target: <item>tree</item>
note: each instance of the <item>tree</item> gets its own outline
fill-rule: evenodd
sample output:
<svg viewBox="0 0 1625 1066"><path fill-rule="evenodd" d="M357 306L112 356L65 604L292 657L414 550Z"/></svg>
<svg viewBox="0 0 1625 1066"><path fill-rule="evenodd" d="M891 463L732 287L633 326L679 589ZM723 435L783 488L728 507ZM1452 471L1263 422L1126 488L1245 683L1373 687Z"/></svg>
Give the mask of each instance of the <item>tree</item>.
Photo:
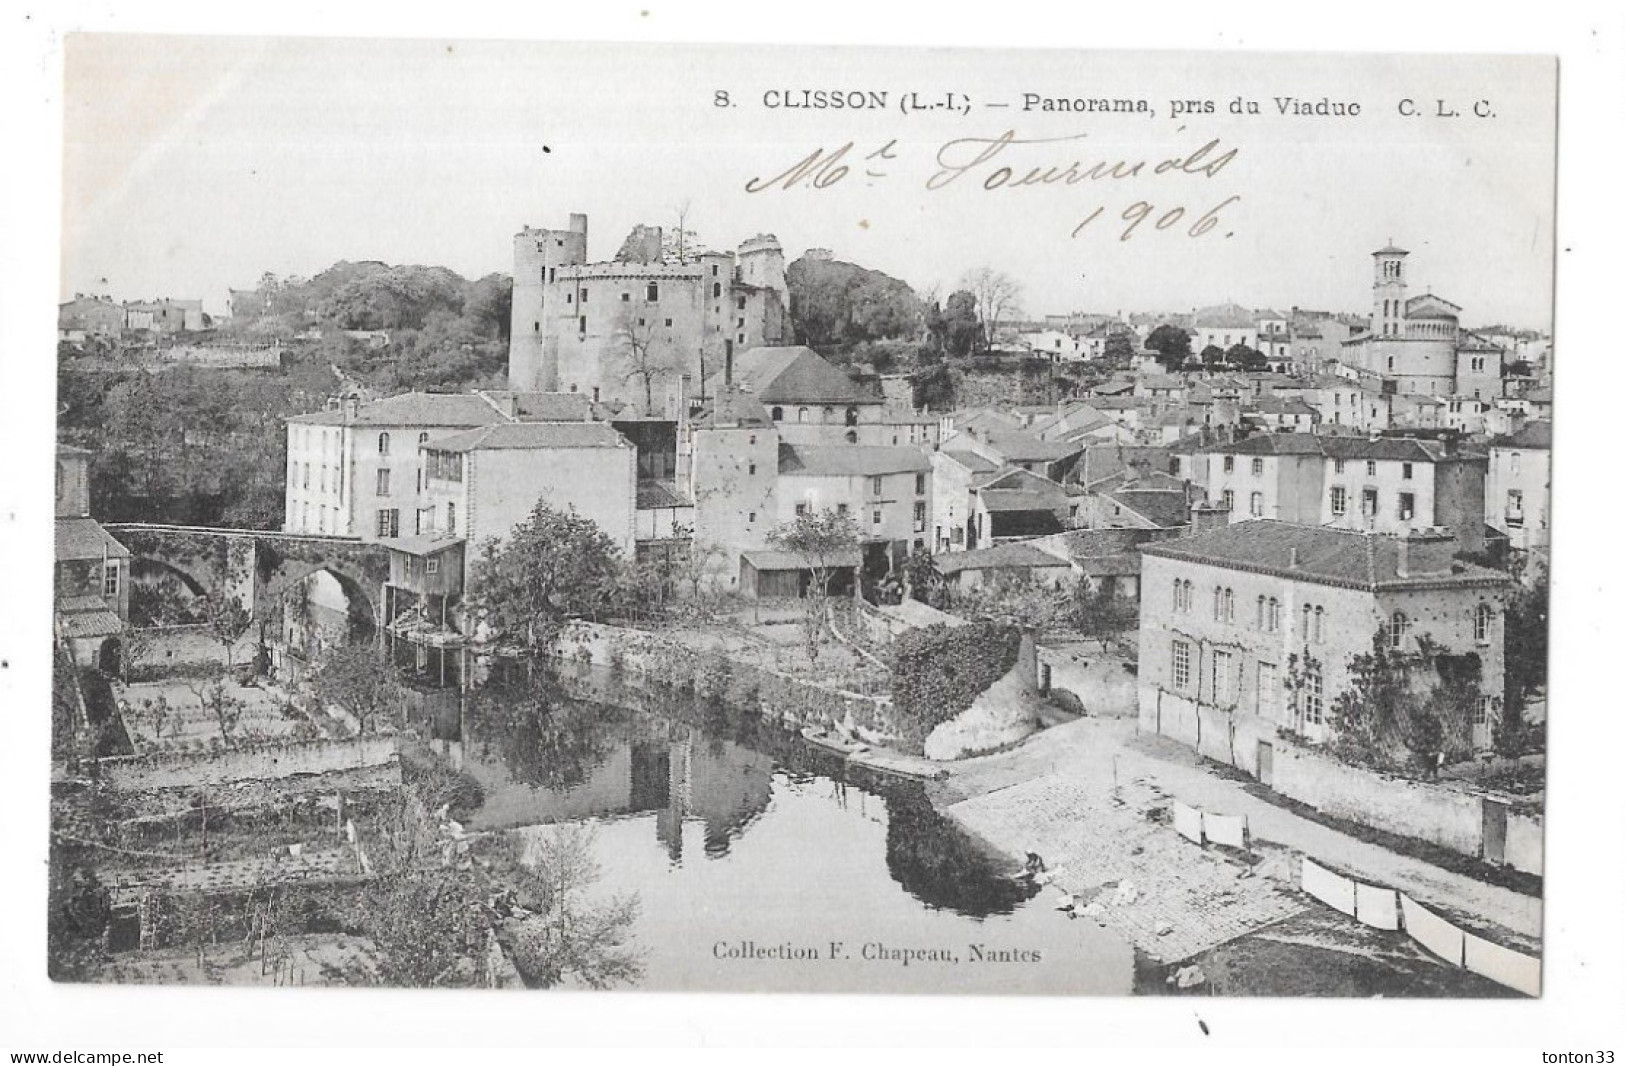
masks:
<svg viewBox="0 0 1625 1066"><path fill-rule="evenodd" d="M1132 603L1102 588L1097 588L1089 578L1085 577L1075 586L1068 621L1081 635L1099 642L1103 651L1108 643L1114 641L1125 631L1137 624L1138 614Z"/></svg>
<svg viewBox="0 0 1625 1066"><path fill-rule="evenodd" d="M675 374L677 369L670 346L657 334L654 318L638 318L629 304L623 304L616 320L615 335L621 346L621 358L625 367L621 380L627 383L640 383L643 394L643 413L647 416L654 414L653 386L655 381Z"/></svg>
<svg viewBox="0 0 1625 1066"><path fill-rule="evenodd" d="M1529 699L1546 688L1549 654L1549 577L1545 568L1537 566L1532 574L1523 572L1509 599L1504 616L1504 687L1501 722L1496 732L1496 746L1505 755L1521 754L1533 741L1523 715Z"/></svg>
<svg viewBox="0 0 1625 1066"><path fill-rule="evenodd" d="M357 720L359 733L375 733L381 721L394 721L400 714L404 703L405 691L394 668L368 645L342 645L329 651L319 665L314 679L318 698L325 704L335 704L343 708Z"/></svg>
<svg viewBox="0 0 1625 1066"><path fill-rule="evenodd" d="M1192 355L1191 336L1188 330L1166 323L1156 327L1147 337L1146 348L1156 351L1158 360L1167 372L1172 373L1179 370Z"/></svg>
<svg viewBox="0 0 1625 1066"><path fill-rule="evenodd" d="M225 656L225 665L228 673L232 670L234 647L243 636L252 621L252 616L237 598L225 593L212 593L194 600L194 605L198 612L198 616L212 638L221 645Z"/></svg>
<svg viewBox="0 0 1625 1066"><path fill-rule="evenodd" d="M1211 344L1204 347L1200 353L1199 357L1204 367L1213 368L1225 362L1225 350L1216 345Z"/></svg>
<svg viewBox="0 0 1625 1066"><path fill-rule="evenodd" d="M809 654L815 661L824 622L829 585L836 567L841 565L842 557L856 551L859 541L858 528L850 517L835 510L808 510L801 513L791 522L782 524L766 534L768 541L781 549L798 555L812 576L805 601L807 636Z"/></svg>
<svg viewBox="0 0 1625 1066"><path fill-rule="evenodd" d="M573 511L558 511L541 498L528 517L503 541L491 540L482 545L465 601L474 619L488 629L492 638L538 650L548 648L566 621L599 616L614 604L621 566L620 548L591 520Z"/></svg>
<svg viewBox="0 0 1625 1066"><path fill-rule="evenodd" d="M802 257L791 263L786 271L790 321L797 341L830 354L849 351L859 345L888 340L913 340L918 336L926 313L920 299L905 282L878 271L868 269L846 262Z"/></svg>
<svg viewBox="0 0 1625 1066"><path fill-rule="evenodd" d="M988 351L994 344L1000 325L1019 314L1022 291L1020 284L1008 274L984 266L971 270L961 281L961 289L972 293L980 330L980 348Z"/></svg>
<svg viewBox="0 0 1625 1066"><path fill-rule="evenodd" d="M961 359L968 357L975 349L982 328L977 313L978 304L975 293L962 289L950 294L942 318L942 328L946 352L950 357Z"/></svg>
<svg viewBox="0 0 1625 1066"><path fill-rule="evenodd" d="M665 231L662 237L662 254L667 261L685 265L707 251L696 232L689 229L687 221L691 212L692 201L686 200L674 209L676 224Z"/></svg>
<svg viewBox="0 0 1625 1066"><path fill-rule="evenodd" d="M1336 696L1329 707L1336 730L1333 749L1352 761L1370 763L1386 769L1404 769L1407 764L1430 775L1441 757L1461 754L1470 748L1471 718L1477 697L1481 665L1476 654L1453 655L1425 634L1416 637L1414 650L1394 648L1388 628L1379 626L1372 639L1371 651L1351 657L1348 667L1350 687Z"/></svg>
<svg viewBox="0 0 1625 1066"><path fill-rule="evenodd" d="M1245 371L1254 372L1266 370L1269 364L1268 357L1256 349L1239 342L1224 352L1224 361Z"/></svg>
<svg viewBox="0 0 1625 1066"><path fill-rule="evenodd" d="M1106 365L1114 371L1126 369L1130 366L1134 353L1134 346L1131 334L1126 330L1117 330L1109 333L1105 343L1102 358Z"/></svg>
<svg viewBox="0 0 1625 1066"><path fill-rule="evenodd" d="M944 578L931 552L922 548L911 552L902 565L906 596L923 603L932 604L943 584Z"/></svg>
<svg viewBox="0 0 1625 1066"><path fill-rule="evenodd" d="M239 723L247 705L231 691L224 676L213 676L188 680L187 686L197 700L199 707L214 718L223 746L230 747L234 744Z"/></svg>

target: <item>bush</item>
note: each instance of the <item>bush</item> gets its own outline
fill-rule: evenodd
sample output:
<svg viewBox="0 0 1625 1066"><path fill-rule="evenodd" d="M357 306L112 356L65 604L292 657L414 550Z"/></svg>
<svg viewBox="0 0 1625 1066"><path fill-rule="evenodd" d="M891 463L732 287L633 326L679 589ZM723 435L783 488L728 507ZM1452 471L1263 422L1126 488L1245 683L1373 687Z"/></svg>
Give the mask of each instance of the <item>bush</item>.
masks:
<svg viewBox="0 0 1625 1066"><path fill-rule="evenodd" d="M1009 623L985 620L957 627L938 624L902 634L892 646L891 687L895 717L907 740L918 746L939 725L968 709L980 694L1015 666L1020 648L1020 630Z"/></svg>

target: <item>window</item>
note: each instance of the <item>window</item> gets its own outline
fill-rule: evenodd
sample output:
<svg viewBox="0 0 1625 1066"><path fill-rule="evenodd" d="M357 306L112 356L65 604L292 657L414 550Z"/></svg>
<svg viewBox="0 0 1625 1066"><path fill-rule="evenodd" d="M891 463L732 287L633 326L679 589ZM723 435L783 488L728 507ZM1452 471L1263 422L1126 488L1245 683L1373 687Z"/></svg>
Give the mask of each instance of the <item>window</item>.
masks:
<svg viewBox="0 0 1625 1066"><path fill-rule="evenodd" d="M1305 675L1305 683L1303 691L1303 714L1305 724L1320 725L1324 723L1324 697L1323 678L1319 670L1315 669Z"/></svg>
<svg viewBox="0 0 1625 1066"><path fill-rule="evenodd" d="M622 292L620 295L621 301L622 303L630 302L630 292Z"/></svg>
<svg viewBox="0 0 1625 1066"><path fill-rule="evenodd" d="M833 422L834 416L834 408L826 405L822 410L822 422L827 424Z"/></svg>
<svg viewBox="0 0 1625 1066"><path fill-rule="evenodd" d="M848 426L856 426L859 420L858 413L858 408L854 406L848 406L845 411L845 421Z"/></svg>
<svg viewBox="0 0 1625 1066"><path fill-rule="evenodd" d="M879 508L872 511L872 524L879 527L882 523L882 512Z"/></svg>
<svg viewBox="0 0 1625 1066"><path fill-rule="evenodd" d="M753 525L756 521L756 512L752 511L748 513L748 522Z"/></svg>
<svg viewBox="0 0 1625 1066"><path fill-rule="evenodd" d="M1334 473L1339 474L1343 474L1345 471L1345 460L1341 459L1334 459Z"/></svg>
<svg viewBox="0 0 1625 1066"><path fill-rule="evenodd" d="M1514 475L1520 474L1521 470L1521 453L1517 452L1511 452L1509 456L1510 472Z"/></svg>
<svg viewBox="0 0 1625 1066"><path fill-rule="evenodd" d="M1234 465L1235 461L1233 456L1226 455L1223 459L1223 472L1231 474L1234 470Z"/></svg>
<svg viewBox="0 0 1625 1066"><path fill-rule="evenodd" d="M1213 620L1218 621L1223 621L1223 589L1216 586L1213 591Z"/></svg>
<svg viewBox="0 0 1625 1066"><path fill-rule="evenodd" d="M1229 622L1234 622L1234 597L1233 590L1226 588L1223 594L1223 607L1224 621Z"/></svg>
<svg viewBox="0 0 1625 1066"><path fill-rule="evenodd" d="M306 501L302 503L301 522L301 531L306 532L310 532L310 503Z"/></svg>
<svg viewBox="0 0 1625 1066"><path fill-rule="evenodd" d="M1366 472L1368 477L1373 477L1377 476L1377 463L1374 461L1367 461L1366 466Z"/></svg>
<svg viewBox="0 0 1625 1066"><path fill-rule="evenodd" d="M923 500L914 502L914 532L923 532L926 524L926 506Z"/></svg>
<svg viewBox="0 0 1625 1066"><path fill-rule="evenodd" d="M1347 493L1345 488L1341 486L1334 486L1330 491L1330 507L1332 516L1340 516L1345 514L1347 510Z"/></svg>
<svg viewBox="0 0 1625 1066"><path fill-rule="evenodd" d="M924 495L926 491L926 474L920 473L915 476L915 495Z"/></svg>
<svg viewBox="0 0 1625 1066"><path fill-rule="evenodd" d="M1518 490L1507 490L1505 522L1510 527L1521 527L1524 523L1522 491Z"/></svg>
<svg viewBox="0 0 1625 1066"><path fill-rule="evenodd" d="M447 502L447 534L455 534L457 530L456 511L456 507L454 502Z"/></svg>
<svg viewBox="0 0 1625 1066"><path fill-rule="evenodd" d="M1473 715L1473 724L1481 726L1490 723L1497 710L1500 702L1497 697L1486 695L1480 695L1477 699Z"/></svg>
<svg viewBox="0 0 1625 1066"><path fill-rule="evenodd" d="M1221 706L1231 706L1236 702L1235 665L1234 657L1230 652L1215 650L1211 655L1212 673L1212 700Z"/></svg>
<svg viewBox="0 0 1625 1066"><path fill-rule="evenodd" d="M318 531L323 533L327 532L327 507L325 504L320 507Z"/></svg>
<svg viewBox="0 0 1625 1066"><path fill-rule="evenodd" d="M119 569L117 563L110 562L105 565L103 576L103 596L112 601L118 597L120 580Z"/></svg>
<svg viewBox="0 0 1625 1066"><path fill-rule="evenodd" d="M1262 517L1264 514L1264 496L1262 492L1255 491L1250 494L1250 515L1254 517Z"/></svg>
<svg viewBox="0 0 1625 1066"><path fill-rule="evenodd" d="M1324 609L1320 606L1315 606L1313 612L1313 628L1312 637L1313 643L1319 644L1324 642L1324 632L1323 628L1324 618Z"/></svg>
<svg viewBox="0 0 1625 1066"><path fill-rule="evenodd" d="M308 462L303 464L302 484L302 488L308 489L310 484L310 465Z"/></svg>
<svg viewBox="0 0 1625 1066"><path fill-rule="evenodd" d="M841 516L846 516L849 512L849 506L845 503L837 504L837 514Z"/></svg>
<svg viewBox="0 0 1625 1066"><path fill-rule="evenodd" d="M1266 628L1266 598L1261 595L1257 597L1256 605L1255 628L1262 630Z"/></svg>
<svg viewBox="0 0 1625 1066"><path fill-rule="evenodd" d="M1389 643L1391 649L1397 650L1403 647L1410 625L1408 618L1403 612L1395 611L1392 615L1388 629Z"/></svg>
<svg viewBox="0 0 1625 1066"><path fill-rule="evenodd" d="M1262 458L1255 458L1251 459L1251 472L1253 476L1262 476L1264 472L1264 462Z"/></svg>
<svg viewBox="0 0 1625 1066"><path fill-rule="evenodd" d="M324 463L319 470L319 490L325 493L327 490L327 473L328 467Z"/></svg>
<svg viewBox="0 0 1625 1066"><path fill-rule="evenodd" d="M1487 604L1481 604L1475 609L1473 627L1475 644L1490 644L1494 612L1492 607Z"/></svg>
<svg viewBox="0 0 1625 1066"><path fill-rule="evenodd" d="M1409 462L1402 463L1402 480L1413 480L1413 464Z"/></svg>
<svg viewBox="0 0 1625 1066"><path fill-rule="evenodd" d="M713 298L720 298L721 294L721 287L720 283L713 283Z"/></svg>
<svg viewBox="0 0 1625 1066"><path fill-rule="evenodd" d="M1367 488L1362 491L1362 514L1369 517L1374 517L1378 512L1378 491L1373 488Z"/></svg>
<svg viewBox="0 0 1625 1066"><path fill-rule="evenodd" d="M1189 688L1191 676L1191 647L1188 642L1175 639L1172 643L1172 681L1176 690L1185 690Z"/></svg>
<svg viewBox="0 0 1625 1066"><path fill-rule="evenodd" d="M1413 493L1401 492L1398 498L1399 519L1408 520L1414 517L1415 509L1415 498Z"/></svg>
<svg viewBox="0 0 1625 1066"><path fill-rule="evenodd" d="M883 477L878 475L871 477L871 495L879 497L882 493L883 489Z"/></svg>
<svg viewBox="0 0 1625 1066"><path fill-rule="evenodd" d="M659 287L657 282L651 282L647 284L646 293L646 300L651 303L658 302L659 298Z"/></svg>
<svg viewBox="0 0 1625 1066"><path fill-rule="evenodd" d="M858 443L858 433L854 430L847 430L844 435L845 442L849 444L854 444ZM896 443L896 439L894 437L894 444Z"/></svg>
<svg viewBox="0 0 1625 1066"><path fill-rule="evenodd" d="M382 538L393 538L399 536L399 511L395 509L382 509L377 512L377 537Z"/></svg>
<svg viewBox="0 0 1625 1066"><path fill-rule="evenodd" d="M377 450L379 455L386 455L390 454L390 433L383 432L378 435Z"/></svg>
<svg viewBox="0 0 1625 1066"><path fill-rule="evenodd" d="M376 472L376 477L375 494L378 496L390 496L390 487L391 471L387 468L379 468Z"/></svg>
<svg viewBox="0 0 1625 1066"><path fill-rule="evenodd" d="M1222 493L1221 499L1223 508L1228 511L1233 511L1235 504L1234 491L1226 489Z"/></svg>
<svg viewBox="0 0 1625 1066"><path fill-rule="evenodd" d="M798 408L797 417L797 423L806 423L808 419L809 409L805 407Z"/></svg>
<svg viewBox="0 0 1625 1066"><path fill-rule="evenodd" d="M589 294L587 289L584 288L580 290L579 297L579 303L585 304L588 300L588 296Z"/></svg>
<svg viewBox="0 0 1625 1066"><path fill-rule="evenodd" d="M782 421L784 416L783 407L776 406L771 409L771 419L776 423Z"/></svg>
<svg viewBox="0 0 1625 1066"><path fill-rule="evenodd" d="M795 507L795 513L798 517L806 515L807 511L807 505L804 503L798 503Z"/></svg>
<svg viewBox="0 0 1625 1066"><path fill-rule="evenodd" d="M1281 602L1276 598L1272 597L1268 600L1265 627L1268 632L1279 632L1281 625Z"/></svg>

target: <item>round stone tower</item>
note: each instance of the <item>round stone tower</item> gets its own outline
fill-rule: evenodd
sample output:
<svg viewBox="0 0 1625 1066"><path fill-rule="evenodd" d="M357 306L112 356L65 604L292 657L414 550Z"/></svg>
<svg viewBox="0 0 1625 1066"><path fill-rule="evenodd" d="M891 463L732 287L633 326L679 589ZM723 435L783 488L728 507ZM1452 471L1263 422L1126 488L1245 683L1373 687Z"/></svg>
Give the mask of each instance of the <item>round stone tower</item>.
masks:
<svg viewBox="0 0 1625 1066"><path fill-rule="evenodd" d="M741 280L746 284L761 288L773 289L787 298L786 266L783 250L775 235L761 234L742 242L738 250L738 262Z"/></svg>
<svg viewBox="0 0 1625 1066"><path fill-rule="evenodd" d="M568 229L556 230L525 228L515 235L513 284L508 383L514 391L556 391L558 387L557 349L548 315L556 312L551 294L557 291L556 273L560 268L581 265L587 261L587 215L571 214Z"/></svg>

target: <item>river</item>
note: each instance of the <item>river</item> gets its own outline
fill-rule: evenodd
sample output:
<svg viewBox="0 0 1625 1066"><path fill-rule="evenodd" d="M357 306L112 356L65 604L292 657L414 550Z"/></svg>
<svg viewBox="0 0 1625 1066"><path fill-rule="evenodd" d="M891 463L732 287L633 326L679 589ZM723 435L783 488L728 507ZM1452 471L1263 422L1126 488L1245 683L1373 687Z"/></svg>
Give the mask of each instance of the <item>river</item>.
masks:
<svg viewBox="0 0 1625 1066"><path fill-rule="evenodd" d="M645 698L620 700L643 709L572 699L524 685L492 685L470 698L462 767L480 783L486 799L469 820L470 830L510 830L531 838L571 823L592 826L603 891L636 892L641 906L632 937L644 956L645 974L637 987L650 990L1128 994L1134 979L1131 948L1090 921L1073 921L1055 909L1056 894L1010 876L1013 870L932 808L923 786L853 770L789 732L688 696L652 709Z"/></svg>

